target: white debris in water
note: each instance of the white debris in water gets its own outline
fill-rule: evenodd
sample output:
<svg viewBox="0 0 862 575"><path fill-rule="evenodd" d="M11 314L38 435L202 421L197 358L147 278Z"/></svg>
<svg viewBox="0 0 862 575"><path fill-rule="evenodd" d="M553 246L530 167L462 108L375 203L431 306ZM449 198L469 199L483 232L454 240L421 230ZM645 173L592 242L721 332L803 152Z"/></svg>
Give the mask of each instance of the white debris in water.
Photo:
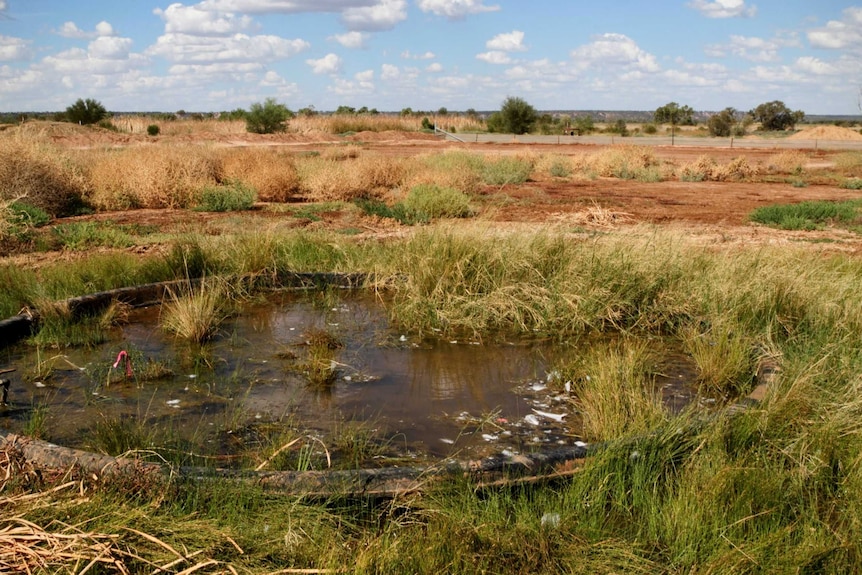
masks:
<svg viewBox="0 0 862 575"><path fill-rule="evenodd" d="M552 370L546 374L546 381L550 383L552 381L556 379L558 379L562 376L558 370Z"/></svg>
<svg viewBox="0 0 862 575"><path fill-rule="evenodd" d="M198 376L195 374L189 374L188 377L190 379L194 379Z"/></svg>
<svg viewBox="0 0 862 575"><path fill-rule="evenodd" d="M458 343L457 340L452 340L451 339L450 344L456 344Z"/></svg>
<svg viewBox="0 0 862 575"><path fill-rule="evenodd" d="M582 441L579 440L574 442L574 445L578 447L586 447L588 444Z"/></svg>
<svg viewBox="0 0 862 575"><path fill-rule="evenodd" d="M531 391L535 392L539 392L543 391L547 389L547 386L539 383L534 383L530 388Z"/></svg>
<svg viewBox="0 0 862 575"><path fill-rule="evenodd" d="M482 434L482 438L486 441L488 442L497 441L500 437L496 435L486 434Z"/></svg>
<svg viewBox="0 0 862 575"><path fill-rule="evenodd" d="M352 376L348 375L347 375L343 377L344 380L349 382L352 381Z"/></svg>
<svg viewBox="0 0 862 575"><path fill-rule="evenodd" d="M256 413L255 415L255 419L260 420L258 419L262 419L262 415L260 413Z"/></svg>
<svg viewBox="0 0 862 575"><path fill-rule="evenodd" d="M399 341L404 342L408 341L406 335L401 335L399 339Z"/></svg>
<svg viewBox="0 0 862 575"><path fill-rule="evenodd" d="M289 331L295 331L296 329L295 327L291 327L290 326Z"/></svg>
<svg viewBox="0 0 862 575"><path fill-rule="evenodd" d="M510 457L514 456L514 452L511 451L507 449L503 449L500 454L506 457Z"/></svg>
<svg viewBox="0 0 862 575"><path fill-rule="evenodd" d="M524 421L529 424L534 426L538 426L540 423L538 419L535 415L531 414L529 414L524 417Z"/></svg>
<svg viewBox="0 0 862 575"><path fill-rule="evenodd" d="M557 414L541 411L533 408L533 412L540 416L559 422L562 422L563 418L568 414Z"/></svg>
<svg viewBox="0 0 862 575"><path fill-rule="evenodd" d="M45 384L43 382L39 381L35 381L34 384L35 387L40 388L44 388L45 386Z"/></svg>
<svg viewBox="0 0 862 575"><path fill-rule="evenodd" d="M173 399L171 400L167 400L166 403L169 406L175 408L179 408L180 406L180 400L178 399Z"/></svg>
<svg viewBox="0 0 862 575"><path fill-rule="evenodd" d="M637 460L640 456L639 452L637 451L633 451L630 455L630 459L633 460Z"/></svg>
<svg viewBox="0 0 862 575"><path fill-rule="evenodd" d="M455 443L455 441L451 439L445 438L440 438L440 441L447 444L451 445Z"/></svg>
<svg viewBox="0 0 862 575"><path fill-rule="evenodd" d="M564 386L565 388L566 393L571 393L572 386L572 382L570 381L566 381Z"/></svg>

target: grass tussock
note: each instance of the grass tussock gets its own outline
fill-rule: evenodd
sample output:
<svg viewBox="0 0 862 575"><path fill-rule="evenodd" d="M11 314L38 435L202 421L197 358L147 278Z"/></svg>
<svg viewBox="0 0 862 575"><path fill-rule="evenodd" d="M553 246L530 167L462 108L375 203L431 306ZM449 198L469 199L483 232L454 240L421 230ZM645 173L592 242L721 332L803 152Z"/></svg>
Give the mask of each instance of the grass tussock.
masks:
<svg viewBox="0 0 862 575"><path fill-rule="evenodd" d="M294 160L291 156L280 151L262 147L232 148L221 153L221 175L226 180L232 180L241 182L255 190L259 199L266 202L286 202L299 191L300 183Z"/></svg>
<svg viewBox="0 0 862 575"><path fill-rule="evenodd" d="M750 338L739 325L730 325L726 322L718 322L705 329L686 328L681 331L684 348L694 360L699 373L698 381L701 391L707 394L736 398L749 391L754 383L757 367L757 353Z"/></svg>
<svg viewBox="0 0 862 575"><path fill-rule="evenodd" d="M799 150L785 150L775 154L771 155L766 162L767 169L772 173L782 174L801 175L804 171L809 159L807 154Z"/></svg>
<svg viewBox="0 0 862 575"><path fill-rule="evenodd" d="M167 300L162 306L160 322L163 329L179 338L192 342L201 343L213 338L218 332L220 325L231 314L230 291L225 281L204 278L197 287L191 287L184 293L169 291Z"/></svg>
<svg viewBox="0 0 862 575"><path fill-rule="evenodd" d="M31 139L22 135L0 136L0 201L7 202L22 201L34 206L55 217L73 215L80 207L89 190L89 183L84 169L77 157L60 148L36 138Z"/></svg>
<svg viewBox="0 0 862 575"><path fill-rule="evenodd" d="M350 201L360 198L379 198L392 189L399 187L404 180L406 173L405 160L372 154L362 154L355 158L336 160L319 157L302 158L297 165L300 181L300 189L303 195L314 201Z"/></svg>
<svg viewBox="0 0 862 575"><path fill-rule="evenodd" d="M702 155L692 162L686 164L681 167L678 174L681 181L695 182L706 181L739 181L748 179L757 174L757 168L751 166L744 156L737 157L725 164L720 164L713 158L707 155Z"/></svg>
<svg viewBox="0 0 862 575"><path fill-rule="evenodd" d="M583 423L583 436L589 441L614 439L629 435L644 434L668 418L662 406L660 391L655 384L654 375L656 368L655 358L646 340L629 340L624 338L616 342L591 345L583 355L575 358L559 369L559 379L572 382L573 404L582 415Z"/></svg>
<svg viewBox="0 0 862 575"><path fill-rule="evenodd" d="M118 210L134 208L186 208L195 205L200 193L205 187L217 184L222 176L221 164L215 151L201 146L147 146L104 151L92 160L90 171L92 190L88 199L96 208L104 210Z"/></svg>

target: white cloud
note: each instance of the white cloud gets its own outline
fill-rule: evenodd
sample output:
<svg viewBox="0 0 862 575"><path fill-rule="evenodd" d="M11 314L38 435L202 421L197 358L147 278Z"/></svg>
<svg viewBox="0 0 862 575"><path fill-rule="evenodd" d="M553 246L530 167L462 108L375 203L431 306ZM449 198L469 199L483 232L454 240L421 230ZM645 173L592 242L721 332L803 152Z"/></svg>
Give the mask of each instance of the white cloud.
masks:
<svg viewBox="0 0 862 575"><path fill-rule="evenodd" d="M458 19L463 18L468 15L488 12L499 11L501 6L497 5L487 6L483 4L483 0L418 0L416 5L424 12L430 12L439 16L444 16L450 19Z"/></svg>
<svg viewBox="0 0 862 575"><path fill-rule="evenodd" d="M808 56L804 57L799 57L796 61L796 67L805 73L817 75L835 75L842 74L842 70L833 63L826 62L815 57Z"/></svg>
<svg viewBox="0 0 862 575"><path fill-rule="evenodd" d="M655 72L660 69L656 61L655 56L642 50L633 40L623 34L607 33L598 37L591 43L577 48L571 52L571 56L575 61L576 65L583 68L592 67L603 67L611 65L632 68L647 72Z"/></svg>
<svg viewBox="0 0 862 575"><path fill-rule="evenodd" d="M509 33L503 33L499 34L490 40L486 42L486 47L494 51L502 51L506 52L521 51L526 51L527 47L523 43L525 34L521 31L515 30Z"/></svg>
<svg viewBox="0 0 862 575"><path fill-rule="evenodd" d="M373 6L379 0L204 0L197 5L202 9L226 12L263 13L337 13L350 8Z"/></svg>
<svg viewBox="0 0 862 575"><path fill-rule="evenodd" d="M63 37L74 39L90 39L100 37L114 36L115 32L112 25L105 21L100 21L96 26L94 32L88 32L77 27L75 23L71 21L66 21L55 33Z"/></svg>
<svg viewBox="0 0 862 575"><path fill-rule="evenodd" d="M90 42L88 49L89 57L97 59L120 60L124 60L128 58L132 47L132 40L128 38L106 36L102 36Z"/></svg>
<svg viewBox="0 0 862 575"><path fill-rule="evenodd" d="M106 36L114 36L115 32L112 25L105 21L101 21L95 26L96 35L101 37Z"/></svg>
<svg viewBox="0 0 862 575"><path fill-rule="evenodd" d="M259 84L259 85L267 87L278 86L282 86L287 84L286 80L273 70L268 70L264 75Z"/></svg>
<svg viewBox="0 0 862 575"><path fill-rule="evenodd" d="M33 55L30 46L30 41L19 38L0 35L0 61L21 61L30 59Z"/></svg>
<svg viewBox="0 0 862 575"><path fill-rule="evenodd" d="M728 44L711 44L706 46L704 50L707 55L714 57L724 57L731 55L755 62L774 62L779 60L779 50L786 47L799 47L799 42L795 35L780 36L770 40L757 37L751 37L732 35Z"/></svg>
<svg viewBox="0 0 862 575"><path fill-rule="evenodd" d="M427 67L426 66L426 71L432 73L438 73L443 71L443 66L439 63L434 62Z"/></svg>
<svg viewBox="0 0 862 575"><path fill-rule="evenodd" d="M757 10L755 5L747 6L745 0L716 0L711 2L707 0L692 0L689 6L699 11L705 16L711 18L753 17Z"/></svg>
<svg viewBox="0 0 862 575"><path fill-rule="evenodd" d="M407 6L406 0L379 0L373 5L369 6L351 7L344 10L340 19L349 30L371 31L386 30L390 29L407 18L406 10Z"/></svg>
<svg viewBox="0 0 862 575"><path fill-rule="evenodd" d="M364 82L371 82L374 78L375 72L371 69L356 73L354 77L355 77L357 81Z"/></svg>
<svg viewBox="0 0 862 575"><path fill-rule="evenodd" d="M422 60L434 59L436 56L434 52L428 51L422 54L413 54L408 50L406 50L401 53L401 57L405 59Z"/></svg>
<svg viewBox="0 0 862 575"><path fill-rule="evenodd" d="M5 11L7 8L7 4L6 0L0 0L0 12Z"/></svg>
<svg viewBox="0 0 862 575"><path fill-rule="evenodd" d="M291 40L271 35L250 36L240 33L229 37L211 37L172 33L168 33L159 37L154 45L148 47L147 54L163 57L175 63L248 62L271 61L289 58L309 48L310 44L302 39Z"/></svg>
<svg viewBox="0 0 862 575"><path fill-rule="evenodd" d="M165 9L156 8L153 12L165 22L165 32L168 33L211 36L211 35L226 36L248 30L253 26L252 18L246 16L236 16L231 13L221 13L202 9L198 6L185 6L175 2Z"/></svg>
<svg viewBox="0 0 862 575"><path fill-rule="evenodd" d="M835 49L847 49L858 52L862 50L862 7L849 7L843 11L843 19L839 21L831 20L823 27L808 31L808 38L811 45L818 48Z"/></svg>
<svg viewBox="0 0 862 575"><path fill-rule="evenodd" d="M476 56L477 59L493 64L503 65L511 63L513 61L506 52L498 51L488 51L490 52L481 53Z"/></svg>
<svg viewBox="0 0 862 575"><path fill-rule="evenodd" d="M340 73L342 66L342 61L340 57L333 53L331 53L319 59L309 59L305 62L311 67L314 74L322 75L323 74L335 74Z"/></svg>
<svg viewBox="0 0 862 575"><path fill-rule="evenodd" d="M338 34L328 38L336 41L343 46L349 48L360 48L364 47L366 42L370 35L364 32L352 31L344 34Z"/></svg>
<svg viewBox="0 0 862 575"><path fill-rule="evenodd" d="M384 80L393 80L399 78L401 74L399 68L393 65L387 64L383 64L382 67L381 78Z"/></svg>
<svg viewBox="0 0 862 575"><path fill-rule="evenodd" d="M45 67L56 72L76 75L82 84L93 80L92 76L99 76L123 74L131 69L144 66L147 62L145 58L139 54L128 54L120 59L116 51L112 52L107 48L105 54L95 53L78 48L73 48L52 56L48 56L43 59L40 66ZM112 54L116 57L101 57ZM98 51L105 47L97 47ZM88 80L87 75L91 76Z"/></svg>

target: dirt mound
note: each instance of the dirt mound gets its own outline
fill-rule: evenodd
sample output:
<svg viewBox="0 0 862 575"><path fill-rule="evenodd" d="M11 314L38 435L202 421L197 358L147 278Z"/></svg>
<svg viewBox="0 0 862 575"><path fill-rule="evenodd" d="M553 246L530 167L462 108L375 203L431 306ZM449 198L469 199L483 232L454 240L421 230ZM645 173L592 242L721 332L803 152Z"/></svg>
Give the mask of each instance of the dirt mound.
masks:
<svg viewBox="0 0 862 575"><path fill-rule="evenodd" d="M419 132L408 132L389 130L380 132L366 131L359 132L347 138L348 140L359 141L373 141L377 142L384 141L428 140L438 140L437 136L431 134Z"/></svg>
<svg viewBox="0 0 862 575"><path fill-rule="evenodd" d="M811 128L807 128L787 138L790 140L839 140L843 141L850 140L862 140L862 133L856 130L850 128L835 126L816 126Z"/></svg>

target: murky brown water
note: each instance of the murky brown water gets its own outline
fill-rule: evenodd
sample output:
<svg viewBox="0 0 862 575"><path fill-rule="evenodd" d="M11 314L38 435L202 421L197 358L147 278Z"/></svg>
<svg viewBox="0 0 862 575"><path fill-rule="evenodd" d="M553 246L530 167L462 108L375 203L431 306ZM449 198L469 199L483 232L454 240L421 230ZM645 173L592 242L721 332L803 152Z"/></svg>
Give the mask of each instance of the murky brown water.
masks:
<svg viewBox="0 0 862 575"><path fill-rule="evenodd" d="M86 448L88 430L98 421L117 417L136 418L154 426L167 426L190 441L212 442L217 432L237 430L262 421L294 427L326 438L347 421L365 421L408 455L440 457L457 454L472 457L503 451L527 452L547 444L570 444L578 439L579 418L559 388L546 383L551 359L566 348L539 342L513 342L498 344L414 337L391 330L383 306L365 295L346 295L325 306L311 297L283 293L251 306L225 324L219 337L200 351L177 342L158 327L159 307L134 310L130 323L116 330L111 341L92 350L76 349L35 353L24 346L8 351L7 365L17 368L10 394L10 407L0 409L0 427L21 432L34 406L46 407L48 439L60 444ZM295 368L308 352L308 334L324 330L344 344L333 352L337 377L330 386L311 385ZM674 410L690 401L691 368L684 358L669 356L661 382L667 405ZM174 371L172 376L154 381L118 381L121 371L110 369L120 350L129 350L136 375L143 373L142 359L160 362ZM38 361L52 360L55 370L48 380L23 381Z"/></svg>

